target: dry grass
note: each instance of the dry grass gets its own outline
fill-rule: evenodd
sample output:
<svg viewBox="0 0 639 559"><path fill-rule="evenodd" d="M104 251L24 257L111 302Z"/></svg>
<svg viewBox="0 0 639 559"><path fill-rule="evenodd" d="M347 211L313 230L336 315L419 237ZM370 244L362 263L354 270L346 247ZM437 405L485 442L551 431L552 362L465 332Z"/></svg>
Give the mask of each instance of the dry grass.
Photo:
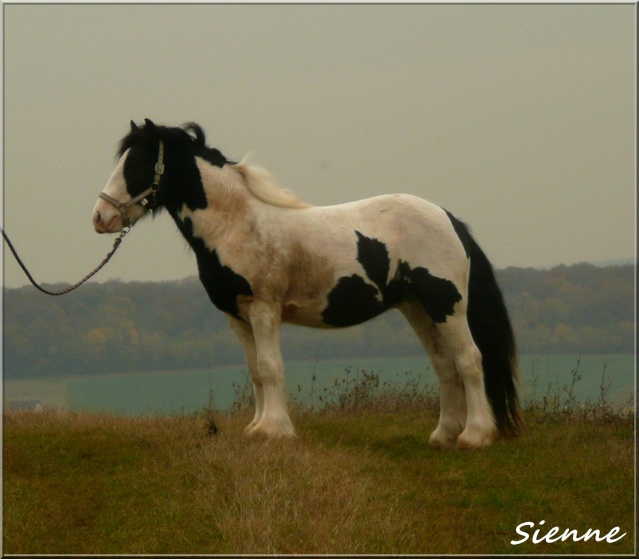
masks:
<svg viewBox="0 0 639 559"><path fill-rule="evenodd" d="M218 436L209 436L210 417L126 418L73 413L12 413L4 415L4 553L181 553L233 554L350 553L631 553L633 548L633 430L631 421L595 423L536 423L520 440L499 442L483 452L433 452L426 447L427 435L436 423L436 415L411 412L348 413L329 410L322 413L297 412L295 419L300 437L292 441L272 441L242 437L246 416L217 414ZM550 525L580 529L621 527L629 535L615 544L588 542L510 546L518 523L543 519Z"/></svg>
<svg viewBox="0 0 639 559"><path fill-rule="evenodd" d="M242 419L235 417L218 418L219 436L207 437L204 421L192 418L148 419L126 419L70 413L13 413L5 415L5 551L12 553L158 553L162 552L257 553L329 553L341 548L364 553L373 541L388 551L399 550L406 541L410 522L403 518L390 487L380 489L378 477L386 466L370 454L313 444L306 435L291 442L241 438Z"/></svg>

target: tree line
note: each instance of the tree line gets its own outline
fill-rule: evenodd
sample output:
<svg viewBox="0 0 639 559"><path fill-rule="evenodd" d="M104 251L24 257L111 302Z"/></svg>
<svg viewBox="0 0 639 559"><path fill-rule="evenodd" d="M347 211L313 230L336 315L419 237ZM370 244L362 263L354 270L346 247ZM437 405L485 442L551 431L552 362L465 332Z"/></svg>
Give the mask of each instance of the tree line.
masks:
<svg viewBox="0 0 639 559"><path fill-rule="evenodd" d="M41 294L29 286L15 289L4 288L3 313L3 367L5 378L25 378L38 376L203 368L243 362L243 354L223 314L213 307L196 277L174 282L121 282L91 283L70 295L52 298ZM496 272L511 315L521 353L551 354L630 353L634 351L634 265L597 267L587 263L544 270L511 267ZM283 352L286 359L332 359L420 354L423 350L400 313L392 312L365 324L337 332L286 326L283 332Z"/></svg>

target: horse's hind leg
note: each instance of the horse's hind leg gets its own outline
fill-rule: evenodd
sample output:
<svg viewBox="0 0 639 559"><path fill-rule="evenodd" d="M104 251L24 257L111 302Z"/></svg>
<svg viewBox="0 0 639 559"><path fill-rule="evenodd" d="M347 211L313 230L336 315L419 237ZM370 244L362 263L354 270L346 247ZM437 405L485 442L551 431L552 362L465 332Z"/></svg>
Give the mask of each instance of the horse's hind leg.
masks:
<svg viewBox="0 0 639 559"><path fill-rule="evenodd" d="M259 375L257 365L257 355L252 328L250 324L229 316L229 324L237 336L241 344L245 354L246 362L251 378L253 385L255 401L255 414L253 419L245 429L245 433L250 433L253 427L258 424L263 412L264 402L264 390Z"/></svg>
<svg viewBox="0 0 639 559"><path fill-rule="evenodd" d="M434 448L453 448L457 443L458 436L463 432L466 421L466 399L463 385L457 371L453 357L449 352L445 351L441 336L434 323L421 304L416 302L407 301L399 307L426 350L435 369L440 385L440 413L439 422L429 439L429 445Z"/></svg>
<svg viewBox="0 0 639 559"><path fill-rule="evenodd" d="M457 447L462 448L477 448L490 445L497 437L496 423L486 393L485 388L481 354L472 337L465 313L458 312L435 326L441 336L444 351L452 355L455 366L464 388L466 399L467 417L464 429L457 439Z"/></svg>

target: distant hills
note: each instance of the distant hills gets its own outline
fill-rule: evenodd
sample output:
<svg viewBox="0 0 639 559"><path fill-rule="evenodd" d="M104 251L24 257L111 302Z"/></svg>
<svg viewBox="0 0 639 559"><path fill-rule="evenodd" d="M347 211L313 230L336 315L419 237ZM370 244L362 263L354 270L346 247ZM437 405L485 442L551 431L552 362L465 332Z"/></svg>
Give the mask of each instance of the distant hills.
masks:
<svg viewBox="0 0 639 559"><path fill-rule="evenodd" d="M89 283L72 294L54 298L43 295L30 286L4 289L3 344L3 370L6 378L23 378L39 376L209 367L243 361L243 354L222 313L212 306L196 277L174 282L121 282ZM514 323L520 353L549 353L630 353L634 351L635 328L634 315L634 265L626 263L619 265L576 264L543 270L511 267L496 272ZM283 331L283 351L286 359L388 356L419 354L423 350L400 313L392 312L364 325L336 332L288 326Z"/></svg>
<svg viewBox="0 0 639 559"><path fill-rule="evenodd" d="M634 265L636 260L627 258L625 259L616 259L601 261L597 261L591 263L597 267L619 266Z"/></svg>

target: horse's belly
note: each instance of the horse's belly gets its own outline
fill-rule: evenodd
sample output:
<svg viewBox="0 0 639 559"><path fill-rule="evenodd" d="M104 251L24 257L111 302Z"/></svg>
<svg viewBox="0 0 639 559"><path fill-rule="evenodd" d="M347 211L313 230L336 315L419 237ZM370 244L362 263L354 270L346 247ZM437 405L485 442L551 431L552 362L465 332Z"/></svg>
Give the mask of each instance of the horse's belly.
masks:
<svg viewBox="0 0 639 559"><path fill-rule="evenodd" d="M292 303L286 303L282 309L282 321L288 323L317 328L332 328L333 326L324 322L322 316L323 307L315 305L309 306Z"/></svg>
<svg viewBox="0 0 639 559"><path fill-rule="evenodd" d="M321 307L303 307L292 304L284 305L282 312L282 321L287 323L315 328L321 328L330 329L348 327L363 323L373 318L386 311L389 307L382 305L371 305L369 299L363 304L351 304L346 307L340 306L337 310L334 304Z"/></svg>

